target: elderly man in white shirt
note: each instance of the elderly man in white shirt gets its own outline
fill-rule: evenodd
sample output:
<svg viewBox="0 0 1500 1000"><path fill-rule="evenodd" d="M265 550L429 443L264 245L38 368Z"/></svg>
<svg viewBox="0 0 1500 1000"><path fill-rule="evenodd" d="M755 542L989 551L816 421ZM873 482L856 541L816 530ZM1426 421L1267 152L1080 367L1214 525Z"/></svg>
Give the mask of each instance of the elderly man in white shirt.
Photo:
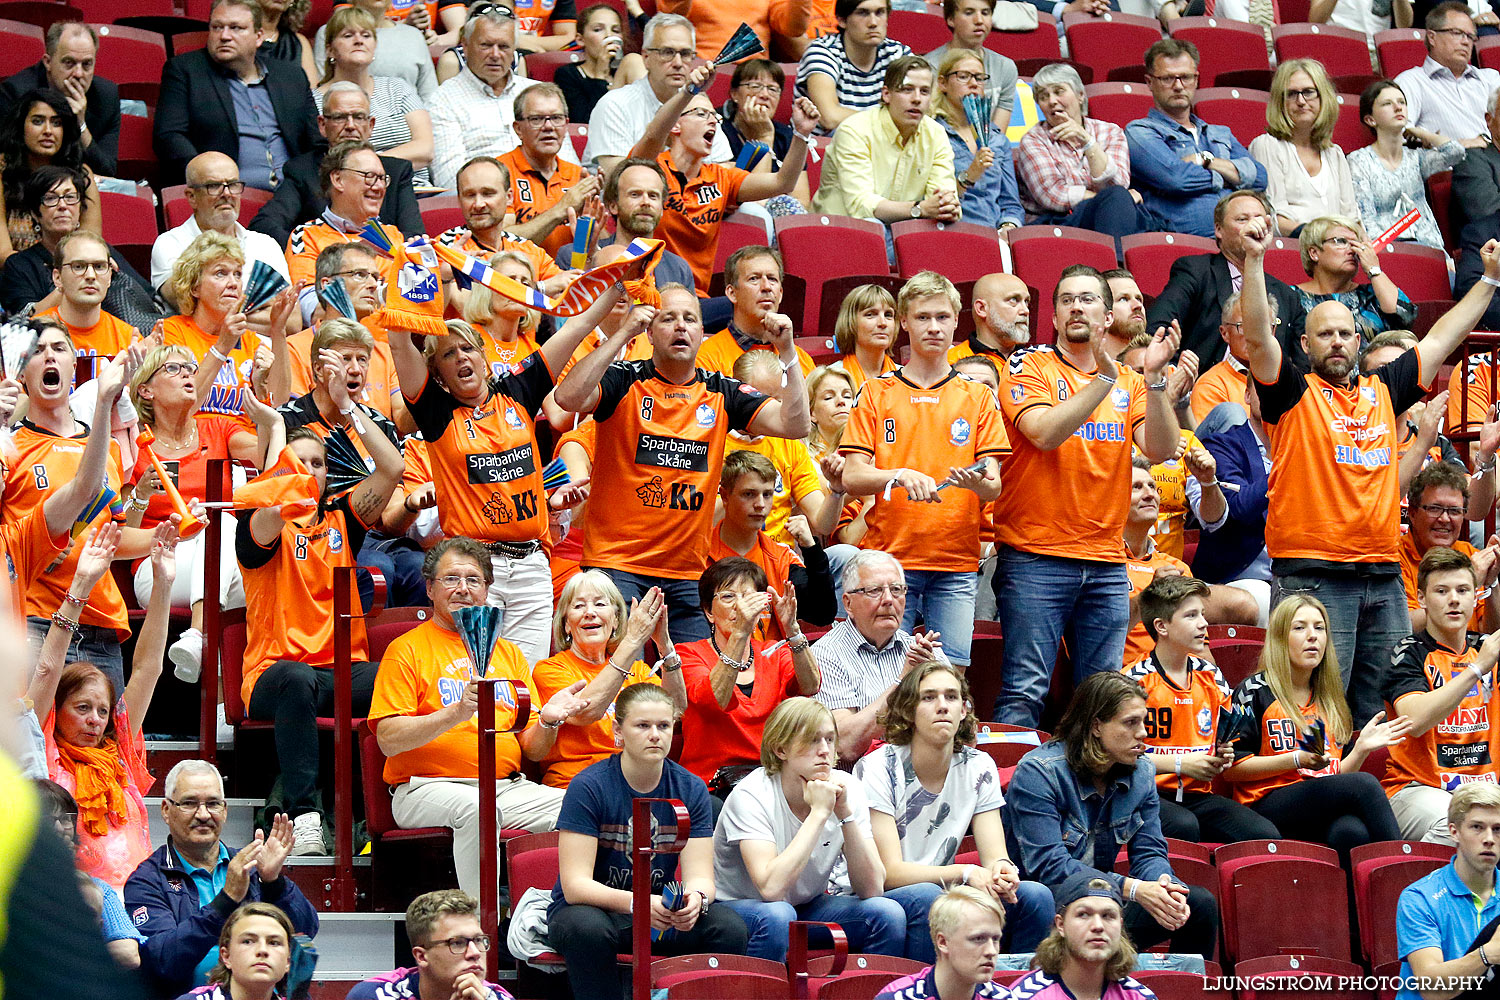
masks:
<svg viewBox="0 0 1500 1000"><path fill-rule="evenodd" d="M1428 14L1425 23L1428 55L1421 66L1404 71L1395 78L1407 98L1409 120L1420 127L1454 139L1469 148L1484 146L1490 142L1486 114L1488 98L1500 83L1500 72L1470 64L1478 37L1475 23L1466 5L1455 0L1436 5Z"/></svg>
<svg viewBox="0 0 1500 1000"><path fill-rule="evenodd" d="M583 158L585 165L597 164L605 178L619 161L627 156L665 101L686 85L688 73L696 59L696 31L691 21L677 14L657 14L647 23L643 37L643 55L647 74L630 85L607 92L596 105L589 123L589 135ZM730 162L735 158L721 127L715 132L708 162Z"/></svg>

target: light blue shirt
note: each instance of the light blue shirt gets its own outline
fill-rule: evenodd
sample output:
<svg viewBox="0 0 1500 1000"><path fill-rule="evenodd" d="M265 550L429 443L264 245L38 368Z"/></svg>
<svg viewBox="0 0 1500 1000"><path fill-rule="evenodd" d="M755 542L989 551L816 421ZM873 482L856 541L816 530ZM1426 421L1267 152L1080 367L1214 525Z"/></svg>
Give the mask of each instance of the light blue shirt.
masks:
<svg viewBox="0 0 1500 1000"><path fill-rule="evenodd" d="M1001 224L1008 222L1018 226L1025 224L1025 213L1020 201L1010 143L1004 131L996 127L990 129L989 145L994 161L977 182L962 190L961 215L963 221L976 223L998 229ZM975 159L975 154L945 118L937 117L946 134L953 152L955 179L964 176Z"/></svg>
<svg viewBox="0 0 1500 1000"><path fill-rule="evenodd" d="M1443 961L1451 961L1472 950L1479 931L1500 914L1500 894L1494 890L1482 908L1476 908L1474 896L1457 875L1454 860L1419 880L1404 889L1399 898L1396 917L1398 952L1402 957L1401 974L1403 978L1414 975L1407 957L1413 952L1427 948L1439 948ZM1421 1000L1420 994L1412 988L1402 988L1395 1000Z"/></svg>
<svg viewBox="0 0 1500 1000"><path fill-rule="evenodd" d="M234 74L227 77L235 115L239 141L238 162L241 179L249 186L271 190L279 184L284 166L289 156L270 97L263 67L259 80L248 85Z"/></svg>
<svg viewBox="0 0 1500 1000"><path fill-rule="evenodd" d="M218 860L212 871L199 868L186 861L174 847L172 851L174 860L179 868L187 873L197 893L200 908L205 907L223 890L227 880L227 868L231 856L227 846L220 842ZM199 986L206 984L208 975L218 961L218 947L211 948L194 969L193 984Z"/></svg>

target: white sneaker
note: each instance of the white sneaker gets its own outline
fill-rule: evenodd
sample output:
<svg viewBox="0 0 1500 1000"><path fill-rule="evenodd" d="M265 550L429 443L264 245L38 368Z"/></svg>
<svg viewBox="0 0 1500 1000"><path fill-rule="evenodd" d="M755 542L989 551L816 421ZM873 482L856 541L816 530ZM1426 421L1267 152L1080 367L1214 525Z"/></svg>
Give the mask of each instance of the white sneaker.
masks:
<svg viewBox="0 0 1500 1000"><path fill-rule="evenodd" d="M227 721L225 706L220 704L217 710L216 743L222 746L232 746L234 741L234 729Z"/></svg>
<svg viewBox="0 0 1500 1000"><path fill-rule="evenodd" d="M316 812L308 812L300 815L293 820L293 843L289 854L294 857L327 855L323 839L321 815Z"/></svg>
<svg viewBox="0 0 1500 1000"><path fill-rule="evenodd" d="M198 628L190 628L183 632L179 639L169 647L167 655L174 665L174 675L180 680L186 683L197 683L201 675L204 634Z"/></svg>

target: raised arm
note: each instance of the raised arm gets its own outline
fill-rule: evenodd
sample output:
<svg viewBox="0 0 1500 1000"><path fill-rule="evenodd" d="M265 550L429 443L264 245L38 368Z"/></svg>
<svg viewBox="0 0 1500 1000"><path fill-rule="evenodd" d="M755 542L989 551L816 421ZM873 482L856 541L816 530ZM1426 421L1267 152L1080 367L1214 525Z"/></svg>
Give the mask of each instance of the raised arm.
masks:
<svg viewBox="0 0 1500 1000"><path fill-rule="evenodd" d="M66 663L66 654L75 633L79 613L96 585L108 571L117 549L120 533L119 525L106 523L86 534L75 568L74 578L56 615L73 624L74 628L66 628L54 620L43 642L26 695L36 710L39 718L45 718L53 703L60 675Z"/></svg>
<svg viewBox="0 0 1500 1000"><path fill-rule="evenodd" d="M739 196L741 202L759 201L777 195L791 193L802 174L807 154L807 140L819 123L819 113L816 105L807 97L797 97L794 103L792 114L792 125L794 136L785 158L775 173L751 173L742 183Z"/></svg>
<svg viewBox="0 0 1500 1000"><path fill-rule="evenodd" d="M56 537L68 532L80 513L98 494L100 486L104 481L109 460L110 428L114 408L124 386L138 366L142 352L138 346L119 354L105 368L99 377L94 417L77 474L72 479L53 490L44 501L43 510L49 533Z"/></svg>
<svg viewBox="0 0 1500 1000"><path fill-rule="evenodd" d="M1500 242L1491 239L1481 247L1480 252L1484 270L1483 275L1455 305L1434 323L1427 335L1419 343L1418 353L1421 364L1421 384L1429 387L1438 374L1440 367L1479 323L1489 306L1496 287L1500 282Z"/></svg>
<svg viewBox="0 0 1500 1000"><path fill-rule="evenodd" d="M807 437L811 430L811 418L801 365L794 343L792 322L789 317L779 313L768 313L763 322L768 341L780 360L784 374L784 382L777 398L762 406L746 429L751 435L780 437L799 440Z"/></svg>
<svg viewBox="0 0 1500 1000"><path fill-rule="evenodd" d="M688 104L695 95L694 88L705 84L714 71L713 65L706 63L690 71L685 85L677 90L667 101L662 104L648 124L644 132L629 152L630 157L640 157L654 160L669 145L671 133Z"/></svg>
<svg viewBox="0 0 1500 1000"><path fill-rule="evenodd" d="M569 319L539 349L551 371L560 372L570 359L578 346L599 324L625 292L622 283L618 282L611 286L581 313ZM630 271L626 278L638 278L644 271L644 263L637 263Z"/></svg>
<svg viewBox="0 0 1500 1000"><path fill-rule="evenodd" d="M1136 432L1136 444L1154 463L1169 460L1175 452L1180 436L1178 423L1166 390L1166 370L1180 343L1180 330L1177 319L1173 319L1167 328L1157 328L1152 344L1147 348L1144 359L1144 376L1147 383L1147 414L1145 422Z"/></svg>
<svg viewBox="0 0 1500 1000"><path fill-rule="evenodd" d="M1271 229L1262 218L1251 222L1244 238L1245 254L1242 289L1242 326L1251 374L1260 384L1271 385L1277 381L1282 366L1282 348L1273 331L1264 270L1264 255L1272 237Z"/></svg>
<svg viewBox="0 0 1500 1000"><path fill-rule="evenodd" d="M178 538L177 528L170 521L161 523L155 530L150 557L153 586L146 617L138 634L130 678L123 695L131 726L139 733L163 669L173 585L177 571L175 554Z"/></svg>
<svg viewBox="0 0 1500 1000"><path fill-rule="evenodd" d="M576 363L553 391L552 400L563 410L574 413L591 413L598 404L600 382L609 366L618 354L633 337L647 329L656 314L655 306L637 306L632 310L613 335Z"/></svg>

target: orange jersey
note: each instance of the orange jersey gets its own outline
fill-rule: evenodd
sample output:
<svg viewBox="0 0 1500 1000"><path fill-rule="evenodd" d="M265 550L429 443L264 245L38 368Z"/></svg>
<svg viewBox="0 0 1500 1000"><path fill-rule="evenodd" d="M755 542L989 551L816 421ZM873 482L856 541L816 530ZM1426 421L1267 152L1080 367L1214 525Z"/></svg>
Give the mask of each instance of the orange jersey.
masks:
<svg viewBox="0 0 1500 1000"><path fill-rule="evenodd" d="M1300 734L1305 727L1319 717L1315 704L1305 704L1297 715L1289 714L1274 696L1262 673L1255 673L1235 688L1232 703L1234 712L1246 714L1250 731L1254 733L1253 755L1262 756L1284 754L1299 749ZM1306 768L1290 770L1249 781L1230 782L1235 800L1243 804L1252 804L1276 789L1296 783L1304 779L1338 774L1344 747L1332 731L1328 731L1326 753L1331 762L1324 768L1316 771Z"/></svg>
<svg viewBox="0 0 1500 1000"><path fill-rule="evenodd" d="M391 641L382 658L374 685L368 719L378 732L378 721L394 717L419 717L429 715L462 700L467 683L477 676L460 634L429 619ZM478 776L478 722L477 713L418 747L386 758L383 776L388 785L400 785L415 777L441 777L475 780ZM496 687L496 775L502 778L520 770L522 756L517 736L505 733L516 717L515 691L507 684ZM537 695L523 652L514 644L502 638L496 642L484 677L508 678L527 688L534 707L545 703Z"/></svg>
<svg viewBox="0 0 1500 1000"><path fill-rule="evenodd" d="M840 371L847 375L856 393L870 378L877 378L896 370L898 366L889 353L882 354L882 366L878 372L866 373L853 353L843 356L829 367L834 370ZM950 350L950 364L954 359Z"/></svg>
<svg viewBox="0 0 1500 1000"><path fill-rule="evenodd" d="M99 322L89 327L78 327L66 322L62 317L58 308L54 308L38 314L38 318L54 318L66 326L78 356L93 356L111 358L127 348L138 336L135 328L101 309Z"/></svg>
<svg viewBox="0 0 1500 1000"><path fill-rule="evenodd" d="M253 359L262 342L256 334L247 331L240 339L240 343L229 352L230 361L219 366L213 383L199 410L200 414L219 414L243 419L243 393L249 390ZM190 316L165 317L156 327L161 331L163 343L184 346L201 365L218 339L203 331Z"/></svg>
<svg viewBox="0 0 1500 1000"><path fill-rule="evenodd" d="M402 488L410 494L428 483L433 482L433 478L426 441L418 434L407 436L403 443L403 456L404 462Z"/></svg>
<svg viewBox="0 0 1500 1000"><path fill-rule="evenodd" d="M1127 550L1126 570L1130 585L1130 596L1135 599L1153 580L1157 571L1164 566L1174 567L1184 576L1191 577L1192 573L1186 563L1162 550L1148 538L1149 553L1140 559ZM1123 663L1133 664L1149 656L1155 644L1151 638L1143 622L1136 622L1127 634Z"/></svg>
<svg viewBox="0 0 1500 1000"><path fill-rule="evenodd" d="M713 528L708 559L703 569L722 559L741 556L760 567L766 575L769 586L784 595L791 582L791 570L793 566L800 567L804 565L800 552L796 547L775 540L765 531L759 532L755 543L748 552L739 553L723 541L722 523ZM756 626L754 639L771 641L785 638L784 630L774 612Z"/></svg>
<svg viewBox="0 0 1500 1000"><path fill-rule="evenodd" d="M1127 559L1122 536L1130 489L1133 438L1146 419L1146 389L1143 377L1121 366L1115 386L1084 423L1061 446L1049 451L1038 448L1016 428L1021 415L1036 407L1054 407L1085 388L1096 375L1078 370L1050 345L1016 349L1002 372L1000 403L1013 452L1003 464L1003 489L995 507L996 541L1018 550L1063 558L1122 563Z"/></svg>
<svg viewBox="0 0 1500 1000"><path fill-rule="evenodd" d="M1180 558L1184 551L1184 539L1188 510L1186 483L1189 474L1181 459L1170 459L1165 462L1151 466L1151 473L1159 493L1159 516L1152 532L1157 547L1169 554ZM1180 433L1185 450L1199 447L1200 443L1193 433L1184 429Z"/></svg>
<svg viewBox="0 0 1500 1000"><path fill-rule="evenodd" d="M700 166L697 178L689 182L672 162L670 150L664 150L657 159L668 179L666 207L655 235L664 240L668 249L684 259L692 269L697 293L705 297L709 290L721 222L739 204L739 190L748 172L733 166L705 162Z"/></svg>
<svg viewBox="0 0 1500 1000"><path fill-rule="evenodd" d="M545 177L531 163L521 147L518 146L498 158L508 169L511 180L510 207L517 224L527 223L546 213L573 187L582 179L582 168L578 165L557 157L551 177ZM553 257L567 244L572 243L573 235L571 228L564 222L556 227L540 241L540 246Z"/></svg>
<svg viewBox="0 0 1500 1000"><path fill-rule="evenodd" d="M275 662L288 659L331 670L333 659L335 567L355 565L355 557L368 530L349 507L347 495L322 514L287 522L269 547L256 544L249 523L252 512L242 513L236 534L236 553L241 565L246 604L247 646L243 660L242 699L248 706L257 680ZM369 662L369 648L363 619L355 618L350 625L352 662ZM351 609L360 608L360 598L351 584Z"/></svg>
<svg viewBox="0 0 1500 1000"><path fill-rule="evenodd" d="M499 378L507 374L518 374L527 359L538 352L539 346L531 335L522 331L513 341L502 341L496 338L482 324L472 324L482 341L492 377Z"/></svg>
<svg viewBox="0 0 1500 1000"><path fill-rule="evenodd" d="M700 346L695 365L706 371L714 371L732 377L735 361L748 350L773 350L771 345L757 342L750 344L748 348L742 345L731 330L726 328L704 339ZM795 347L804 379L817 366L810 357L801 347Z"/></svg>
<svg viewBox="0 0 1500 1000"><path fill-rule="evenodd" d="M1263 416L1269 429L1273 465L1270 471L1266 547L1273 559L1312 559L1343 563L1397 563L1400 524L1396 416L1419 400L1421 393L1418 353L1410 351L1351 385L1333 386L1315 374L1303 373L1285 356L1276 386L1257 385Z"/></svg>
<svg viewBox="0 0 1500 1000"><path fill-rule="evenodd" d="M345 233L329 224L321 217L297 225L289 236L285 252L291 284L306 282L310 285L316 284L315 261L322 250L337 243L362 243L359 233ZM394 280L394 258L377 254L383 282ZM405 244L405 238L394 225L381 225L395 244Z"/></svg>
<svg viewBox="0 0 1500 1000"><path fill-rule="evenodd" d="M770 399L752 388L720 374L697 370L689 383L681 385L660 378L652 360L612 363L602 378L594 417L597 422L591 506L609 515L593 521L584 544L583 566L610 568L665 579L698 579L706 562L714 506L729 430L745 431Z"/></svg>
<svg viewBox="0 0 1500 1000"><path fill-rule="evenodd" d="M0 603L9 605L18 623L25 617L25 598L32 585L47 567L67 546L71 536L67 532L55 537L50 532L42 506L37 506L32 512L17 520L7 519L0 526L0 556L5 557L7 573L5 579L9 590L8 599Z"/></svg>
<svg viewBox="0 0 1500 1000"><path fill-rule="evenodd" d="M754 451L766 457L776 470L777 474L772 506L763 529L774 541L788 545L794 544L794 540L786 528L787 520L811 493L824 490L810 452L803 441L765 436L748 442L735 434L726 438L726 454L738 450Z"/></svg>
<svg viewBox="0 0 1500 1000"><path fill-rule="evenodd" d="M547 769L542 783L552 787L566 788L571 779L587 767L617 752L614 740L614 705L612 701L603 718L591 724L581 725L570 722L559 728L554 746L542 762ZM538 662L533 669L535 684L532 703L543 706L549 698L578 681L592 682L601 670L614 668L586 662L571 648ZM622 681L622 686L638 683L650 683L660 685L661 681L643 661L637 660L631 665L629 675Z"/></svg>
<svg viewBox="0 0 1500 1000"><path fill-rule="evenodd" d="M912 468L941 482L952 468L965 468L987 458L1002 459L1011 452L1006 430L987 388L952 371L933 387L920 387L907 380L902 369L866 383L855 403L840 444L839 452L865 454L876 469ZM887 551L907 569L976 572L979 557L980 497L971 490L950 488L939 494L939 503L916 503L898 487L877 498L867 518L868 531L860 547Z"/></svg>
<svg viewBox="0 0 1500 1000"><path fill-rule="evenodd" d="M1394 705L1405 695L1431 691L1456 681L1468 687L1468 692L1448 716L1421 735L1411 735L1391 748L1387 770L1382 782L1388 797L1412 782L1453 792L1462 784L1477 781L1495 783L1500 776L1490 748L1500 735L1495 726L1500 719L1500 695L1493 666L1480 683L1475 683L1470 668L1475 664L1484 635L1469 631L1462 651L1446 648L1425 629L1403 640L1396 648L1383 681L1383 698L1392 704L1391 718L1399 714Z"/></svg>
<svg viewBox="0 0 1500 1000"><path fill-rule="evenodd" d="M431 377L425 381L417 398L406 398L407 407L427 443L442 529L448 537L463 535L483 541L525 542L544 539L549 525L542 479L544 463L539 456L533 417L554 381L544 357L537 354L519 373L490 380L491 397L479 407L462 406Z"/></svg>
<svg viewBox="0 0 1500 1000"><path fill-rule="evenodd" d="M1417 586L1418 570L1423 553L1417 553L1414 537L1409 531L1401 536L1399 550L1403 584L1406 594L1408 611L1420 608L1419 594ZM1474 612L1469 627L1481 632L1486 610L1486 600L1490 592L1489 588L1481 588L1478 593ZM1457 540L1452 548L1456 551L1472 557L1475 551L1468 541Z"/></svg>
<svg viewBox="0 0 1500 1000"><path fill-rule="evenodd" d="M1242 365L1226 356L1224 360L1212 366L1193 384L1190 405L1195 421L1201 422L1213 407L1225 402L1233 402L1243 406L1249 371Z"/></svg>
<svg viewBox="0 0 1500 1000"><path fill-rule="evenodd" d="M567 362L559 376L559 382L568 373L575 364L606 342L607 338L602 332L596 329L584 337ZM642 333L632 337L625 347L614 360L630 361L647 359L652 356L652 347L646 334Z"/></svg>
<svg viewBox="0 0 1500 1000"><path fill-rule="evenodd" d="M977 356L984 356L990 358L1002 374L1006 369L1009 360L1005 354L992 348L978 339L977 334L972 334L964 340L956 343L948 351L948 360L951 365L964 357Z"/></svg>
<svg viewBox="0 0 1500 1000"><path fill-rule="evenodd" d="M737 685L731 693L728 709L721 708L712 690L709 675L719 660L709 638L675 646L682 659L682 669L689 704L682 718L684 744L679 763L707 782L722 765L759 763L761 736L767 717L784 699L801 694L790 651L784 643L775 644L774 651L764 643L752 640L756 676L749 693Z"/></svg>
<svg viewBox="0 0 1500 1000"><path fill-rule="evenodd" d="M394 419L393 397L400 391L390 347L383 338L383 332L375 336L375 344L370 356L364 388L356 401L371 407L389 419ZM313 385L310 352L316 329L308 329L287 338L290 371L291 393L294 397L311 393Z"/></svg>
<svg viewBox="0 0 1500 1000"><path fill-rule="evenodd" d="M1123 673L1144 686L1147 693L1146 741L1157 754L1176 755L1213 750L1220 709L1229 702L1231 692L1219 668L1211 662L1194 656L1187 657L1189 676L1187 688L1177 687L1153 653L1125 667ZM1212 782L1172 774L1158 774L1157 785L1164 792L1188 791L1208 793L1212 791Z"/></svg>
<svg viewBox="0 0 1500 1000"><path fill-rule="evenodd" d="M12 432L17 453L5 470L3 515L7 524L16 524L34 511L40 512L48 496L61 485L77 477L89 430L71 438L60 437L27 421L23 421ZM60 607L73 579L82 545L79 540L61 562L35 577L24 598L25 615L47 619ZM114 628L122 642L131 634L124 600L112 574L105 574L95 587L79 617L80 623L101 628ZM122 495L123 472L118 444L111 442L105 482L117 498ZM108 505L87 525L93 529L114 520L123 524L123 516L115 516Z"/></svg>
<svg viewBox="0 0 1500 1000"><path fill-rule="evenodd" d="M574 509L567 534L553 546L550 556L550 562L553 584L554 603L560 600L562 589L570 579L580 571L587 526L588 503L586 502ZM573 428L556 438L554 456L560 456L565 443L575 443L586 452L588 468L592 467L596 422L590 418L585 418Z"/></svg>
<svg viewBox="0 0 1500 1000"><path fill-rule="evenodd" d="M1451 435L1464 431L1478 431L1495 401L1493 381L1500 377L1496 372L1496 353L1473 355L1467 373L1463 364L1456 365L1450 374L1446 432Z"/></svg>
<svg viewBox="0 0 1500 1000"><path fill-rule="evenodd" d="M437 237L439 243L488 262L497 253L508 250L522 253L532 260L538 283L562 273L553 257L544 249L531 241L502 230L498 245L492 246L480 242L467 227L459 226L445 231Z"/></svg>

